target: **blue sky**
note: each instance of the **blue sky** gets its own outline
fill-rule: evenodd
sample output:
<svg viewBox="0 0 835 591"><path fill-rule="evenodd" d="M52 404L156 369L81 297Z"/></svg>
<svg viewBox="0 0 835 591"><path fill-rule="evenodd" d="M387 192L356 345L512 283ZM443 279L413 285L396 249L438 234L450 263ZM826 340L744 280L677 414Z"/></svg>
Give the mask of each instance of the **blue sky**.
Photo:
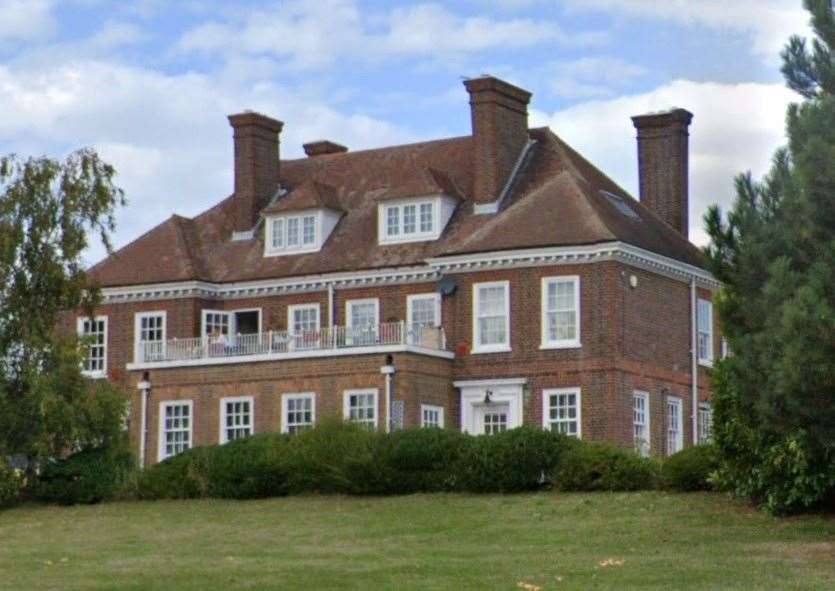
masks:
<svg viewBox="0 0 835 591"><path fill-rule="evenodd" d="M118 215L117 245L123 245L174 213L192 216L231 193L231 134L225 115L249 108L283 119L282 156L299 156L303 142L327 137L355 149L469 133L469 111L461 77L492 73L532 91L531 125L548 125L635 195L637 186L634 136L629 115L678 105L693 110L691 178L691 239L703 242L700 218L707 204L731 202L733 175L746 169L762 175L775 148L783 142L783 116L787 103L796 98L781 85L778 52L790 33L806 34L806 15L799 0L462 0L455 2L411 2L355 0L205 2L201 0L116 2L101 0L0 0L0 152L60 155L80 146L93 146L115 165L131 204ZM98 245L89 251L90 261L104 254Z"/></svg>

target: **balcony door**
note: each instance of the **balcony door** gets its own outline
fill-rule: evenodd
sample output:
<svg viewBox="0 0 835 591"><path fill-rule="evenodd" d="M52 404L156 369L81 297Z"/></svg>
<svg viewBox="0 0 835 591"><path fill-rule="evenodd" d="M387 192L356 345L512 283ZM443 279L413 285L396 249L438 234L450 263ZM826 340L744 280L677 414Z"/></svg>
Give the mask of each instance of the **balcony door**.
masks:
<svg viewBox="0 0 835 591"><path fill-rule="evenodd" d="M206 309L202 311L202 326L201 335L207 344L212 355L227 355L230 348L240 346L247 347L257 341L260 334L260 310L242 310L226 311Z"/></svg>

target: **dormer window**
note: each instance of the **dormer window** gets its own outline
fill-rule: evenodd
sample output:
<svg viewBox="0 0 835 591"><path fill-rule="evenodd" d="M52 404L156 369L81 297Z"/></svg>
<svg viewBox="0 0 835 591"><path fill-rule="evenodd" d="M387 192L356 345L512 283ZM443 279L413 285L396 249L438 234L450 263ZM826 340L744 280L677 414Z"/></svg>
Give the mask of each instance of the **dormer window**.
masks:
<svg viewBox="0 0 835 591"><path fill-rule="evenodd" d="M448 222L455 207L455 200L440 195L421 199L398 200L380 203L378 213L378 232L380 244L385 244L431 240L439 238L444 225Z"/></svg>
<svg viewBox="0 0 835 591"><path fill-rule="evenodd" d="M286 215L269 218L266 227L266 236L265 255L284 255L318 251L321 247L321 212L313 212L295 215Z"/></svg>

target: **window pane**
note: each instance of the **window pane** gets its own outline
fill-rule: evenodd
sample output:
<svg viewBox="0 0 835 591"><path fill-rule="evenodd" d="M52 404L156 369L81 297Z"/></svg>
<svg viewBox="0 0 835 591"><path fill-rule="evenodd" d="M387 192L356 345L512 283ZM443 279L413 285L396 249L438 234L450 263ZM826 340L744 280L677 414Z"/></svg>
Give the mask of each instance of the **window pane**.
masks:
<svg viewBox="0 0 835 591"><path fill-rule="evenodd" d="M413 298L411 301L411 311L412 315L410 319L411 324L419 326L436 326L437 319L435 318L436 306L436 300L435 296L425 296L427 297Z"/></svg>
<svg viewBox="0 0 835 591"><path fill-rule="evenodd" d="M272 242L274 248L283 248L284 244L284 233L285 219L278 219L273 221L272 230Z"/></svg>
<svg viewBox="0 0 835 591"><path fill-rule="evenodd" d="M429 203L424 203L420 205L420 232L425 233L432 232L434 224L433 221L433 204Z"/></svg>
<svg viewBox="0 0 835 591"><path fill-rule="evenodd" d="M399 224L399 207L389 207L387 210L387 236L395 236L399 235L400 231Z"/></svg>
<svg viewBox="0 0 835 591"><path fill-rule="evenodd" d="M416 233L416 205L407 205L403 207L403 234L412 234Z"/></svg>

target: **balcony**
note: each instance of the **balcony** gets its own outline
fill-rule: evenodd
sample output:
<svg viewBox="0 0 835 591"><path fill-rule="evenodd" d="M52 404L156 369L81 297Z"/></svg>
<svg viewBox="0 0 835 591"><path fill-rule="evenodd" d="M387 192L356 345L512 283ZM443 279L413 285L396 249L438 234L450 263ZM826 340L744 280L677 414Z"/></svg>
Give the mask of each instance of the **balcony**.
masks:
<svg viewBox="0 0 835 591"><path fill-rule="evenodd" d="M142 342L138 344L135 362L127 365L127 370L253 362L287 359L310 358L371 353L407 351L452 359L453 353L446 350L444 328L418 325L409 325L404 322L390 322L377 325L358 327L335 326L312 331L291 332L287 331L271 331L245 335L175 339L159 342Z"/></svg>

